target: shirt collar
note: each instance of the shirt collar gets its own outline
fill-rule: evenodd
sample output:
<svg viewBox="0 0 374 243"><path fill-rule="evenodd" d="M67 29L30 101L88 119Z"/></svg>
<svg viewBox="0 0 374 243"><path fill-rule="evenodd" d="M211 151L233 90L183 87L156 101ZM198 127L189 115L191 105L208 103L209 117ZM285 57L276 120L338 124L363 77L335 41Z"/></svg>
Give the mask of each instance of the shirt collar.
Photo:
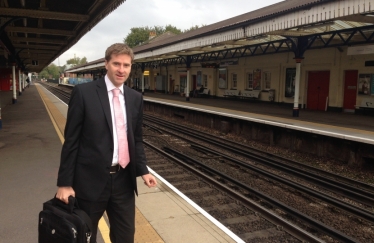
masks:
<svg viewBox="0 0 374 243"><path fill-rule="evenodd" d="M108 92L112 91L112 90L117 88L118 87L115 87L108 77L109 76L105 75L105 81L107 89ZM121 89L120 90L122 94L124 93L123 90L123 85L121 86L117 89Z"/></svg>

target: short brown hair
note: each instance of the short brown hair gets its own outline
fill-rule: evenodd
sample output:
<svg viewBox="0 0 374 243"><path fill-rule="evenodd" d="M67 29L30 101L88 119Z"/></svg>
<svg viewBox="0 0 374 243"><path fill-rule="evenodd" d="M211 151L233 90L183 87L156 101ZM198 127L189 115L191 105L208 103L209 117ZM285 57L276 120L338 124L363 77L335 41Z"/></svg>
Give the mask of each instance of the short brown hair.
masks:
<svg viewBox="0 0 374 243"><path fill-rule="evenodd" d="M114 54L116 55L123 54L129 55L131 58L131 62L133 62L134 58L134 54L132 49L127 45L123 43L115 43L108 47L105 53L105 60L109 62L111 58L111 55Z"/></svg>

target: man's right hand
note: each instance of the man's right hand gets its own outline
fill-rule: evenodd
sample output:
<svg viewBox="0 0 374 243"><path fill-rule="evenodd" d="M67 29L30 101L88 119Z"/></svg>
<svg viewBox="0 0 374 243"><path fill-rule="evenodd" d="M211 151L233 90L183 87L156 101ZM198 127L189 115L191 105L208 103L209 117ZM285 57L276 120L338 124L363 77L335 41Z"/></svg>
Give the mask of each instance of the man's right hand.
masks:
<svg viewBox="0 0 374 243"><path fill-rule="evenodd" d="M72 187L59 187L57 192L56 197L57 198L67 204L69 203L68 199L70 195L71 196L75 197L75 192Z"/></svg>

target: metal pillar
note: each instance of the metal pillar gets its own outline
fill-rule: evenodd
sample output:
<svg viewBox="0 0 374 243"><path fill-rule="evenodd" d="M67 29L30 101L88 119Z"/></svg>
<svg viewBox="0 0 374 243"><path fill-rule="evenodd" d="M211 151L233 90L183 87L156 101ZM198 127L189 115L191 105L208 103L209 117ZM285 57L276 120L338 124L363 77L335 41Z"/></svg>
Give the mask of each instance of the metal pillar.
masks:
<svg viewBox="0 0 374 243"><path fill-rule="evenodd" d="M143 96L144 94L144 72L142 72L141 77L141 81L142 91Z"/></svg>
<svg viewBox="0 0 374 243"><path fill-rule="evenodd" d="M22 91L24 91L25 86L24 82L25 84L25 77L24 73L21 74L22 80Z"/></svg>
<svg viewBox="0 0 374 243"><path fill-rule="evenodd" d="M299 104L300 82L301 64L302 59L301 58L297 58L296 61L296 68L295 85L294 103L293 112L293 117L299 117Z"/></svg>
<svg viewBox="0 0 374 243"><path fill-rule="evenodd" d="M13 93L12 104L18 103L17 102L17 93L16 86L15 65L17 64L13 63L12 64L12 89Z"/></svg>
<svg viewBox="0 0 374 243"><path fill-rule="evenodd" d="M19 82L18 81L19 85L19 96L23 95L22 94L22 90L21 77L21 72L19 68L18 72Z"/></svg>
<svg viewBox="0 0 374 243"><path fill-rule="evenodd" d="M145 63L142 63L141 68L141 79L142 91L142 95L144 95L144 77L145 67Z"/></svg>
<svg viewBox="0 0 374 243"><path fill-rule="evenodd" d="M186 85L186 91L185 98L186 96L186 101L189 101L190 99L189 95L190 91L190 72L192 60L191 56L187 56L186 59L187 78Z"/></svg>
<svg viewBox="0 0 374 243"><path fill-rule="evenodd" d="M189 101L190 99L189 95L190 91L189 93L190 81L190 70L191 69L187 68L187 74L186 89L186 94L185 92L186 101Z"/></svg>

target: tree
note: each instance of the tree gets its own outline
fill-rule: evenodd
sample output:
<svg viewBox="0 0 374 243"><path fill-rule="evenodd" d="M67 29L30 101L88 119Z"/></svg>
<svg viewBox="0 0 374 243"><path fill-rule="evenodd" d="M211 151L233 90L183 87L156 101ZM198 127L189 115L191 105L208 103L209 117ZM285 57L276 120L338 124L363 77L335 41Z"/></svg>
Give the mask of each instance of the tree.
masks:
<svg viewBox="0 0 374 243"><path fill-rule="evenodd" d="M73 56L75 57L70 59L69 59L65 62L68 64L72 64L74 66L84 64L88 63L87 62L87 58L85 57L81 58Z"/></svg>
<svg viewBox="0 0 374 243"><path fill-rule="evenodd" d="M151 32L155 32L156 36L158 36L166 32L167 31L169 31L175 34L179 34L183 32L182 31L174 26L170 25L166 25L165 27L160 26L148 27L149 26L143 27L135 27L130 29L130 33L124 39L124 43L130 46L130 47L134 47L140 45L149 40L149 36Z"/></svg>
<svg viewBox="0 0 374 243"><path fill-rule="evenodd" d="M146 27L135 27L130 29L130 33L128 34L124 40L124 43L131 47L131 48L139 45L149 39L149 35L151 31L151 30L148 26Z"/></svg>
<svg viewBox="0 0 374 243"><path fill-rule="evenodd" d="M195 30L202 27L207 26L205 25L201 25L201 27L200 27L197 25L193 26L192 26L188 29L186 29L182 32L184 33L194 30Z"/></svg>
<svg viewBox="0 0 374 243"><path fill-rule="evenodd" d="M163 32L167 32L168 31L177 35L182 33L182 31L174 26L170 25L166 25L168 26L165 26L165 31Z"/></svg>
<svg viewBox="0 0 374 243"><path fill-rule="evenodd" d="M59 79L60 75L60 68L54 64L53 63L43 69L39 74L39 78L43 78L50 79L50 78Z"/></svg>

